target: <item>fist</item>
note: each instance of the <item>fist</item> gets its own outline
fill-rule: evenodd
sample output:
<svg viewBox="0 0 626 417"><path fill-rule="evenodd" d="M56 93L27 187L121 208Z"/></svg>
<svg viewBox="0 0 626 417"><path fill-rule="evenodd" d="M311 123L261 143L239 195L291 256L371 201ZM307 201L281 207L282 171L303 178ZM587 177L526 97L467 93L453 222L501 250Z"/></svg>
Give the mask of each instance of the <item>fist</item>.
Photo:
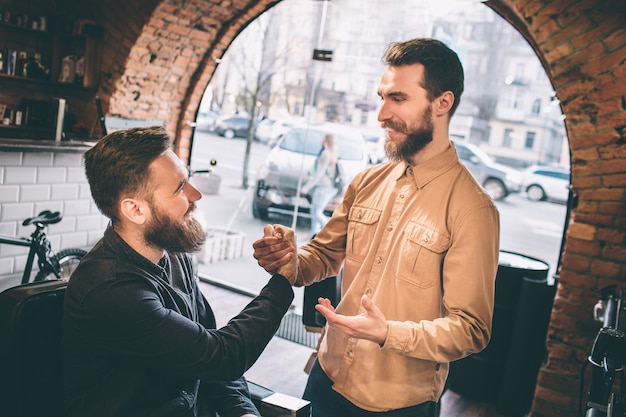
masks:
<svg viewBox="0 0 626 417"><path fill-rule="evenodd" d="M279 267L276 272L287 278L291 285L295 283L297 275L297 244L295 234L293 230L287 227L280 225L274 225L272 233L277 238L288 244L291 251L290 257L287 263Z"/></svg>

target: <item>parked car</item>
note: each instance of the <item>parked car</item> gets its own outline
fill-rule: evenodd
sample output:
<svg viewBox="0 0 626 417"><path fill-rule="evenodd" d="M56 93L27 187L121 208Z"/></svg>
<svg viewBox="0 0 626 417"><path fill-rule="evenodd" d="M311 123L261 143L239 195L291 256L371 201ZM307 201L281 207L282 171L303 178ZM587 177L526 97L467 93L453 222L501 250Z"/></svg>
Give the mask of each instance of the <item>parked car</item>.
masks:
<svg viewBox="0 0 626 417"><path fill-rule="evenodd" d="M230 116L218 117L215 123L213 131L218 134L226 138L243 137L247 136L248 129L250 122L250 118L247 116L236 115Z"/></svg>
<svg viewBox="0 0 626 417"><path fill-rule="evenodd" d="M196 118L196 124L195 129L199 131L212 131L214 128L216 120L219 118L219 114L213 111L203 111L199 112Z"/></svg>
<svg viewBox="0 0 626 417"><path fill-rule="evenodd" d="M265 119L259 122L255 130L255 138L256 140L269 146L273 146L281 136L285 134L294 124L302 123L302 120L298 119Z"/></svg>
<svg viewBox="0 0 626 417"><path fill-rule="evenodd" d="M501 200L513 193L519 193L521 189L522 174L519 170L497 163L481 149L477 146L469 143L458 143L454 143L461 161L468 169L474 177L482 186L494 201Z"/></svg>
<svg viewBox="0 0 626 417"><path fill-rule="evenodd" d="M359 130L351 127L332 123L324 123L311 125L300 124L291 128L277 143L272 149L257 174L256 187L252 204L253 217L266 220L272 212L292 215L297 203L299 212L308 217L310 205L306 198L298 196L297 191L307 179L309 169L314 162L320 150L323 137L326 133L331 133L335 136L339 149L339 160L344 174L343 183L347 185L357 173L366 168L368 164L368 154L365 139ZM342 199L343 193L339 193L329 204L325 211L330 216Z"/></svg>
<svg viewBox="0 0 626 417"><path fill-rule="evenodd" d="M567 201L569 197L570 181L570 168L547 166L539 166L535 165L527 168L523 173L523 189L528 199L532 201L540 201L551 200L563 202Z"/></svg>

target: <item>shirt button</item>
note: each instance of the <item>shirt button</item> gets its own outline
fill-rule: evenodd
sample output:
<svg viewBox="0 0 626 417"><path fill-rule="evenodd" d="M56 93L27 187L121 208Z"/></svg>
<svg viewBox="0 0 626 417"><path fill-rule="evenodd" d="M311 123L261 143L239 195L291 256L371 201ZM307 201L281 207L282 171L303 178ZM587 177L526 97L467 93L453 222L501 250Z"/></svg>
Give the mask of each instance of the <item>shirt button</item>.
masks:
<svg viewBox="0 0 626 417"><path fill-rule="evenodd" d="M393 230L393 226L388 226L387 230L390 232Z"/></svg>
<svg viewBox="0 0 626 417"><path fill-rule="evenodd" d="M404 199L405 198L405 194L401 194L399 195L400 199Z"/></svg>
<svg viewBox="0 0 626 417"><path fill-rule="evenodd" d="M372 289L367 289L366 292L366 294L368 297L371 296L372 291L370 290Z"/></svg>
<svg viewBox="0 0 626 417"><path fill-rule="evenodd" d="M426 235L422 238L423 242L428 242L429 240L429 235Z"/></svg>
<svg viewBox="0 0 626 417"><path fill-rule="evenodd" d="M348 351L347 352L347 357L352 358L353 354L354 353L350 350Z"/></svg>
<svg viewBox="0 0 626 417"><path fill-rule="evenodd" d="M382 263L382 259L381 257L377 257L375 261L378 265L379 264Z"/></svg>
<svg viewBox="0 0 626 417"><path fill-rule="evenodd" d="M357 216L357 218L361 219L363 217L362 213L358 213Z"/></svg>

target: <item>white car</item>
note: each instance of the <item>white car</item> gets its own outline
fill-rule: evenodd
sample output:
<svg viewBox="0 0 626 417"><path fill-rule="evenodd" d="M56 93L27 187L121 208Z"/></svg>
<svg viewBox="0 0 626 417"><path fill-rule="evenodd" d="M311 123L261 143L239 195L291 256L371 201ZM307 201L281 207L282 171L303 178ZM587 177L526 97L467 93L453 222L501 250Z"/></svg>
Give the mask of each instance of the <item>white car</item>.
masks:
<svg viewBox="0 0 626 417"><path fill-rule="evenodd" d="M309 169L314 162L321 148L322 139L328 132L335 136L339 150L339 159L344 175L343 184L347 185L357 173L367 168L369 160L368 151L364 137L359 130L352 127L333 123L322 123L320 124L300 124L291 128L286 134L281 137L272 149L257 174L255 191L252 203L253 217L266 220L271 213L292 215L297 204L299 213L308 216L309 210L309 203L306 198L298 196L298 189L307 181ZM331 214L340 202L344 193L339 193L326 208L326 213Z"/></svg>
<svg viewBox="0 0 626 417"><path fill-rule="evenodd" d="M542 201L551 200L563 202L567 201L569 197L570 181L570 169L562 167L542 166L538 166L534 165L526 169L523 173L523 189L528 199L532 201Z"/></svg>
<svg viewBox="0 0 626 417"><path fill-rule="evenodd" d="M254 136L257 141L264 143L271 147L276 143L278 139L288 131L293 125L301 122L300 119L295 118L293 119L263 119L256 127Z"/></svg>

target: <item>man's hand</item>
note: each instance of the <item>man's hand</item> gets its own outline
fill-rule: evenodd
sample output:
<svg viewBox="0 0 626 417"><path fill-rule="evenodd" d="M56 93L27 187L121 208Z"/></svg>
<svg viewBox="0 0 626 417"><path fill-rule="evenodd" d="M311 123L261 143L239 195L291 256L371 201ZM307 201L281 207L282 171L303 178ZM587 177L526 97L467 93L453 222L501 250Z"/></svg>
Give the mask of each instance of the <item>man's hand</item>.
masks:
<svg viewBox="0 0 626 417"><path fill-rule="evenodd" d="M281 236L283 242L287 242L289 244L289 248L293 250L293 252L289 254L290 256L288 263L279 267L276 272L281 275L287 278L291 285L294 285L297 275L297 251L295 234L292 229L279 225L274 225L274 234L277 236Z"/></svg>
<svg viewBox="0 0 626 417"><path fill-rule="evenodd" d="M329 326L339 331L349 337L363 339L372 341L382 346L386 340L387 334L387 321L383 314L367 295L363 295L361 299L361 304L365 311L359 315L353 316L346 316L337 314L329 299L323 298L318 299L319 304L314 307L326 318Z"/></svg>
<svg viewBox="0 0 626 417"><path fill-rule="evenodd" d="M264 268L267 272L272 274L279 273L289 279L292 284L295 282L297 268L296 245L295 234L293 230L285 226L277 224L273 225L266 225L264 228L264 237L254 242L253 245L254 250L253 255L257 260L259 265Z"/></svg>

